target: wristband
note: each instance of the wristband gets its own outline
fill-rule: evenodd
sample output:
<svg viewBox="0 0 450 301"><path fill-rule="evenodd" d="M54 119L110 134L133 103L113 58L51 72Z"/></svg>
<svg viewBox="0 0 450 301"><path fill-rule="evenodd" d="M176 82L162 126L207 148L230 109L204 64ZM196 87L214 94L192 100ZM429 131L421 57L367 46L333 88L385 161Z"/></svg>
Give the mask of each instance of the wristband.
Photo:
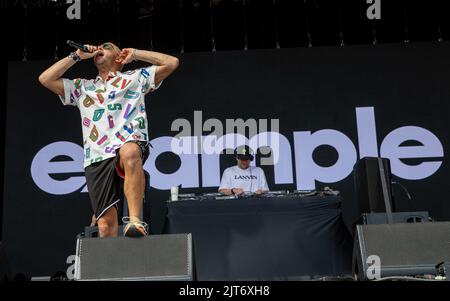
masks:
<svg viewBox="0 0 450 301"><path fill-rule="evenodd" d="M82 61L81 60L81 59L79 55L75 52L71 52L69 56L71 58L76 62Z"/></svg>

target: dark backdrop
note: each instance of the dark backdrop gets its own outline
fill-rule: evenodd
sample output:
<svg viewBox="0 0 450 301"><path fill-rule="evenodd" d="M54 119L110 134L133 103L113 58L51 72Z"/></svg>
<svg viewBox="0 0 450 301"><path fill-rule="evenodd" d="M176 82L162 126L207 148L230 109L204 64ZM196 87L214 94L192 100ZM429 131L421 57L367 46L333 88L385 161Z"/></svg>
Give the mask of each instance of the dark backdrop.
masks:
<svg viewBox="0 0 450 301"><path fill-rule="evenodd" d="M408 201L402 191L396 190L397 209L401 211L429 210L431 216L439 220L450 220L450 204L447 198L449 191L448 179L450 172L446 158L449 136L447 131L450 93L448 82L450 71L450 44L445 42L396 45L333 47L294 49L238 51L182 54L180 67L158 90L147 98L150 137L174 136L170 130L172 121L178 117L193 121L194 110L203 110L203 119L217 118L223 121L228 118L280 119L280 131L291 143L293 161L295 165L293 131L316 131L324 129L334 129L347 135L358 150L358 141L355 112L355 107L374 107L377 128L378 146L388 133L400 127L413 125L424 128L436 135L444 147L444 158L404 160L407 164L415 165L425 161L444 161L436 173L425 179L415 180L396 179L407 187L413 197L412 202ZM30 173L31 162L38 151L53 142L68 141L81 145L80 119L76 108L62 106L58 98L39 85L37 79L40 73L53 62L47 61L9 63L9 76L5 166L3 228L3 240L7 243L14 271L30 272L34 275L47 275L65 267L66 258L75 252L75 238L90 221L91 211L87 194L79 191L68 194L55 195L44 192L34 182ZM162 232L166 213L165 200L170 192L152 188L152 196L145 209L146 218L156 233ZM316 183L316 187L330 186L342 192L345 218L350 221L356 214L353 204L353 179L350 173L344 180L334 183ZM333 148L324 146L315 149L314 160L322 166L332 166L339 156ZM177 170L180 162L174 154L164 153L156 159L156 167L162 172L170 173ZM81 62L68 72L67 77L84 77L95 76L95 69L91 63ZM263 166L271 189L293 189L297 188L294 165L294 183L275 185L273 167ZM200 188L182 188L182 192L205 192L216 191L218 187ZM231 157L222 156L221 171L234 163ZM82 171L52 177L63 181L70 176L83 176ZM53 161L68 161L67 157L62 156Z"/></svg>

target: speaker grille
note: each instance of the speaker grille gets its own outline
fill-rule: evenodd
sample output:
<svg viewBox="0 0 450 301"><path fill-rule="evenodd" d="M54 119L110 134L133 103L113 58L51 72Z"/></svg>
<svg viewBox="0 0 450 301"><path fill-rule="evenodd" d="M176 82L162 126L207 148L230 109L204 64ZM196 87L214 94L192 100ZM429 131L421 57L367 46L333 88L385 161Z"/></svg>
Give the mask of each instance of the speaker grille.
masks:
<svg viewBox="0 0 450 301"><path fill-rule="evenodd" d="M361 253L362 266L366 272L368 265L366 261L369 256L374 255L379 256L381 263L382 276L399 275L407 275L426 272L434 272L435 265L441 262L450 260L450 222L440 222L438 223L398 224L357 225L359 249L361 249L356 251Z"/></svg>
<svg viewBox="0 0 450 301"><path fill-rule="evenodd" d="M139 238L129 238L125 237L109 238L87 238L79 239L77 243L77 258L75 276L75 280L192 280L192 240L190 234L174 234L172 235L156 235Z"/></svg>

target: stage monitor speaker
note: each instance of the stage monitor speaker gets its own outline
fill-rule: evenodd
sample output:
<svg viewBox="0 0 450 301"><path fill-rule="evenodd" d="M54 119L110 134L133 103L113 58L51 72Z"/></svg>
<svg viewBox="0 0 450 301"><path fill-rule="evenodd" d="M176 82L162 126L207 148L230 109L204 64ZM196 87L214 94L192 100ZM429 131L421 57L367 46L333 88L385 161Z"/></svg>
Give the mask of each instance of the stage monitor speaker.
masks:
<svg viewBox="0 0 450 301"><path fill-rule="evenodd" d="M419 212L396 212L392 213L392 219L393 223L414 223L429 222L429 213L426 211L421 211ZM385 224L389 223L388 217L386 213L364 213L361 217L359 224Z"/></svg>
<svg viewBox="0 0 450 301"><path fill-rule="evenodd" d="M9 263L6 252L5 247L5 246L1 241L0 244L0 281L5 281L12 280L12 275L10 269Z"/></svg>
<svg viewBox="0 0 450 301"><path fill-rule="evenodd" d="M372 265L379 261L379 277L400 276L409 276L429 274L436 274L436 267L439 263L450 261L450 222L429 222L427 223L413 223L357 225L353 253L352 268L354 276L359 280L367 280L373 277L371 273L376 272L377 266Z"/></svg>
<svg viewBox="0 0 450 301"><path fill-rule="evenodd" d="M75 266L75 275L74 279L79 281L88 280L94 281L109 280L135 280L140 281L163 280L169 280L190 281L194 280L194 272L192 238L191 234L169 234L167 235L154 235L137 238L120 237L112 238L78 238L77 243Z"/></svg>
<svg viewBox="0 0 450 301"><path fill-rule="evenodd" d="M358 207L359 215L365 213L395 211L392 200L391 172L389 159L373 157L366 157L359 160L354 167L354 179L356 203ZM385 196L383 192L383 181L386 189L386 197L390 208L386 208ZM380 160L383 164L378 164ZM384 172L380 173L380 168Z"/></svg>

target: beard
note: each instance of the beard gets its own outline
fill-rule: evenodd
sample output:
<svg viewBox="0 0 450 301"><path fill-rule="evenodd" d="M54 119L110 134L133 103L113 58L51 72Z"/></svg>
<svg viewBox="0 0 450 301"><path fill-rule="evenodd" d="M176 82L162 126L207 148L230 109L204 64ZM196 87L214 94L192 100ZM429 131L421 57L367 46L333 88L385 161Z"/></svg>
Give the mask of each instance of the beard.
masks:
<svg viewBox="0 0 450 301"><path fill-rule="evenodd" d="M117 67L116 58L115 56L107 55L96 55L98 56L94 57L94 63L97 68L98 69L106 70L110 70L121 69Z"/></svg>
<svg viewBox="0 0 450 301"><path fill-rule="evenodd" d="M108 61L106 57L104 56L99 56L101 55L94 57L94 61L95 65L99 66L103 66L106 65L107 61Z"/></svg>

